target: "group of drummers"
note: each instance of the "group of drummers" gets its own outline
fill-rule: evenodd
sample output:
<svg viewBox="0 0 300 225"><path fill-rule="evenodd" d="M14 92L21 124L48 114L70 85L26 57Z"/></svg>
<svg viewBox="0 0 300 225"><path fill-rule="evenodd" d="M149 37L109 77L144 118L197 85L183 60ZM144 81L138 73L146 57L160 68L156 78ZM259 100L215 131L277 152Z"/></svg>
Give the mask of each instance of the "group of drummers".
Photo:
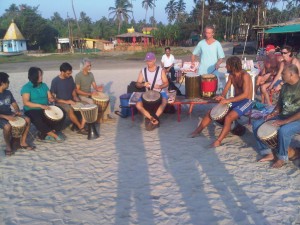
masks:
<svg viewBox="0 0 300 225"><path fill-rule="evenodd" d="M39 139L52 142L63 142L66 138L62 131L64 121L67 115L79 134L88 135L88 139L98 138L97 131L92 126L100 116L101 120L109 119L110 114L109 97L103 93L103 85L97 86L95 79L91 71L91 61L86 58L81 61L80 71L75 77L75 82L72 76L72 66L68 63L62 63L60 67L60 74L52 80L50 90L43 80L43 71L37 67L31 67L28 72L28 82L22 87L21 92L24 108L23 116L12 94L8 89L9 85L9 75L0 71L0 126L3 130L6 147L5 153L10 156L13 152L11 141L13 137L20 137L19 147L32 151L35 147L26 142L31 122L39 132ZM264 118L253 122L252 126L259 153L264 156L258 161L273 161L272 167L277 168L282 167L288 159L288 149L294 135L300 132L300 82L298 66L292 63L284 64L281 74L281 91L274 110ZM222 131L210 146L217 147L221 145L223 140L230 132L239 135L244 132L243 126L235 122L240 117L251 110L253 104L252 99L253 86L251 77L242 67L242 60L236 56L231 56L226 61L226 68L229 74L228 80L221 94L217 96L209 96L220 103L206 113L201 122L188 137L195 138L214 120L223 126ZM145 58L146 67L140 70L136 84L136 88L145 88L146 90L137 101L136 108L145 116L145 129L150 131L160 126L160 117L168 104L168 96L166 91L169 86L169 81L166 74L170 67L156 66L156 57L154 53L148 52ZM229 98L225 97L232 84L234 88L234 96ZM212 68L217 69L222 61L218 57ZM208 36L211 29L205 28ZM200 68L203 61L200 60ZM282 55L286 54L282 50ZM89 125L87 130L86 123Z"/></svg>
<svg viewBox="0 0 300 225"><path fill-rule="evenodd" d="M260 162L269 161L273 161L272 168L281 168L288 159L288 152L289 146L294 135L300 132L300 87L299 70L297 65L291 63L284 66L281 72L281 79L282 85L278 100L273 111L263 119L254 121L252 125L253 131L257 145L257 150L263 157L259 160ZM245 127L236 122L237 119L251 110L253 103L252 99L253 85L251 76L242 67L242 62L240 58L236 56L231 56L226 61L226 67L229 77L221 94L217 96L209 96L219 102L210 110L206 114L201 122L189 136L192 138L196 137L213 121L215 121L223 126L222 130L215 141L209 147L217 147L221 145L224 138L231 132L237 135L242 135L245 131ZM163 112L167 104L167 96L164 90L168 87L168 80L166 76L165 70L156 65L156 58L154 53L147 53L145 59L147 66L140 71L136 84L137 88L145 87L147 91L141 97L136 105L137 109L145 116L145 126L146 130L152 130L160 125L159 117ZM234 96L229 98L225 98L232 84L234 88ZM202 85L198 82L198 89ZM215 69L219 66L215 63Z"/></svg>
<svg viewBox="0 0 300 225"><path fill-rule="evenodd" d="M110 107L108 95L103 93L103 85L97 86L95 81L94 76L91 72L91 60L84 58L80 63L80 71L75 77L75 82L72 76L72 67L69 63L65 62L60 65L60 74L52 80L50 89L43 81L43 71L37 67L31 67L28 71L28 82L21 88L21 92L24 113L22 113L12 94L8 89L9 85L9 74L0 71L0 127L3 131L6 147L5 151L6 155L14 154L13 141L19 138L20 140L16 148L20 148L34 151L35 147L26 142L31 122L38 131L38 140L46 142L63 142L66 138L62 131L67 116L73 124L72 130L77 132L78 134L87 135L89 140L100 136L95 128L95 121L101 122L114 119L110 117Z"/></svg>

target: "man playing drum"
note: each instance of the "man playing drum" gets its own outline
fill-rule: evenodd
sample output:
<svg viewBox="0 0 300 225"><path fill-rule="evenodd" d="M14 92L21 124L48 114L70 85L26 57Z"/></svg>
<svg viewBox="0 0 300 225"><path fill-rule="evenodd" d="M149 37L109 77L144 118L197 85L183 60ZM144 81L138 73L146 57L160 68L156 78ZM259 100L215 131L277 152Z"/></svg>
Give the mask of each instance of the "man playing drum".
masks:
<svg viewBox="0 0 300 225"><path fill-rule="evenodd" d="M86 102L90 104L93 104L94 102L92 98L93 95L97 95L97 92L103 92L103 85L97 86L93 73L91 71L90 73L91 69L92 63L91 65L91 60L87 58L84 58L80 63L80 72L76 74L75 78L76 90L77 94L78 94L81 101ZM109 114L111 114L111 110L109 102L108 105L105 110L103 114L103 119L107 121L107 120L111 120L114 118ZM94 91L95 92L92 92L91 87L93 87Z"/></svg>
<svg viewBox="0 0 300 225"><path fill-rule="evenodd" d="M12 137L12 127L9 121L14 121L16 118L16 116L21 116L21 113L18 106L12 94L9 90L7 90L9 86L9 75L3 72L0 72L0 128L4 129L3 130L3 133L4 139L6 146L5 154L7 155L11 155L12 153L11 139ZM26 123L24 131L20 139L20 147L23 149L33 150L36 148L33 146L31 146L27 144L26 140L30 127L30 119L27 117L22 117L25 119ZM12 106L15 112L12 112L11 107Z"/></svg>
<svg viewBox="0 0 300 225"><path fill-rule="evenodd" d="M190 66L194 67L195 66L195 62L196 56L198 56L200 62L198 72L199 75L216 73L220 66L225 56L224 52L220 43L220 42L215 39L214 40L214 36L215 28L212 26L206 26L204 31L205 35L205 39L200 41L194 50L192 56L191 61L192 65Z"/></svg>
<svg viewBox="0 0 300 225"><path fill-rule="evenodd" d="M137 109L145 116L145 125L147 129L149 123L153 129L159 126L159 117L163 112L167 104L168 96L164 90L168 87L169 83L164 70L160 67L156 65L156 58L154 53L150 52L146 54L145 61L147 66L139 72L138 78L136 84L137 88L146 87L146 90L153 90L161 93L162 100L161 103L157 109L156 112L152 113L146 110L143 103L141 97L138 101L136 105Z"/></svg>
<svg viewBox="0 0 300 225"><path fill-rule="evenodd" d="M252 109L252 81L250 75L246 71L242 70L242 64L240 58L233 56L228 58L226 62L226 67L229 74L228 80L222 93L220 96L216 96L214 99L220 102L220 104L229 104L230 108L228 114L225 116L223 128L218 138L211 145L211 147L217 147L221 145L222 140L226 137L229 132L231 128L231 124L241 116ZM196 137L205 128L212 122L209 111L205 116L198 127L188 136L190 137ZM235 91L235 96L227 99L225 97L232 84Z"/></svg>
<svg viewBox="0 0 300 225"><path fill-rule="evenodd" d="M288 149L292 139L295 134L300 133L300 86L299 71L296 65L290 64L285 67L282 74L282 78L285 83L283 85L279 97L277 104L274 109L273 112L266 116L265 121L264 119L253 122L253 133L256 139L259 153L265 156L258 161L260 162L273 161L272 168L281 168L288 159ZM279 127L277 136L278 142L277 148L274 149L274 155L271 149L260 140L257 135L258 128L267 120L274 120L273 125Z"/></svg>
<svg viewBox="0 0 300 225"><path fill-rule="evenodd" d="M52 80L51 86L50 90L54 97L55 96L56 105L60 107L66 112L70 119L72 123L76 125L78 129L79 129L77 133L81 134L86 135L88 134L86 130L84 129L85 123L84 119L80 122L77 116L74 111L73 107L76 103L80 101L76 93L76 86L74 80L72 76L72 67L69 63L65 62L61 64L60 69L60 75L59 75Z"/></svg>
<svg viewBox="0 0 300 225"><path fill-rule="evenodd" d="M45 111L50 109L49 102L54 102L54 99L47 85L43 81L43 72L40 68L36 67L30 67L28 73L28 77L29 81L22 87L21 92L24 107L25 115L29 117L36 128L40 133L40 139L51 142L64 142L64 136L61 132L63 122L65 117L62 112L63 117L59 119L59 123L55 123L51 120L45 117Z"/></svg>

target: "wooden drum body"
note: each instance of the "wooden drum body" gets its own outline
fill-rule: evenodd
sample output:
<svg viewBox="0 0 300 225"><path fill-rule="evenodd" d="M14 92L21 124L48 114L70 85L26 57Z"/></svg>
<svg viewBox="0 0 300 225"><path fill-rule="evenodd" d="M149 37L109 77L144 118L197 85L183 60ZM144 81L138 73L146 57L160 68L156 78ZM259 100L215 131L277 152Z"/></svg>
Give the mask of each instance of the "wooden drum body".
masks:
<svg viewBox="0 0 300 225"><path fill-rule="evenodd" d="M88 138L86 139L90 140L95 139L99 137L98 131L96 130L95 123L97 121L98 113L98 106L94 104L89 104L82 106L80 109L82 116L86 121L88 125Z"/></svg>
<svg viewBox="0 0 300 225"><path fill-rule="evenodd" d="M277 136L279 127L272 125L273 122L275 122L271 120L264 123L259 127L257 131L257 135L261 141L272 149L276 148L278 144L278 140Z"/></svg>
<svg viewBox="0 0 300 225"><path fill-rule="evenodd" d="M142 98L143 106L151 115L155 114L160 105L161 105L162 101L162 97L160 93L156 91L152 90L146 91L148 92L143 93Z"/></svg>
<svg viewBox="0 0 300 225"><path fill-rule="evenodd" d="M89 104L82 106L80 109L82 116L86 121L88 123L92 123L96 122L98 114L98 106L94 104Z"/></svg>
<svg viewBox="0 0 300 225"><path fill-rule="evenodd" d="M94 102L98 107L98 120L104 119L103 118L104 113L108 106L109 102L109 96L106 95L106 94L99 92L98 91L97 95L93 95L92 98Z"/></svg>
<svg viewBox="0 0 300 225"><path fill-rule="evenodd" d="M212 74L205 74L201 76L201 96L205 98L210 98L215 96L216 94L217 89L218 85L218 79L216 75Z"/></svg>
<svg viewBox="0 0 300 225"><path fill-rule="evenodd" d="M200 83L201 79L200 75L199 75L195 73L190 72L186 74L185 79L185 92L186 98L190 99L195 98L199 98L201 97L200 92Z"/></svg>
<svg viewBox="0 0 300 225"><path fill-rule="evenodd" d="M10 124L12 128L12 137L16 138L20 138L22 135L26 127L26 122L24 118L16 116L14 121L8 121Z"/></svg>

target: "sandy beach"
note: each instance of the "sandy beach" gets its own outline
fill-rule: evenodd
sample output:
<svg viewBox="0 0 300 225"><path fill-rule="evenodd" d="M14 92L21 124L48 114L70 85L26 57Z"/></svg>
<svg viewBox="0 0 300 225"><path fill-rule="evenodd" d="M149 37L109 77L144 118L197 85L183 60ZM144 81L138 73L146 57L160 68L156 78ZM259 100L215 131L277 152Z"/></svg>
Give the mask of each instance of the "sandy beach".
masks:
<svg viewBox="0 0 300 225"><path fill-rule="evenodd" d="M63 143L43 143L35 141L36 151L19 150L12 157L5 157L2 133L0 139L0 225L61 225L65 224L96 225L156 224L163 225L233 225L256 224L261 225L300 224L300 160L289 162L281 169L270 169L270 162L262 163L255 162L259 157L256 151L251 126L247 124L247 118L242 119L247 128L245 135L241 137L229 135L222 146L214 149L206 148L221 131L220 127L212 125L205 129L202 135L192 139L186 137L195 127L198 122L213 105L195 106L190 116L187 108L183 108L181 122L177 122L177 114L164 114L161 119L161 127L151 132L145 131L142 116L137 114L132 122L130 117L124 119L116 116L116 121L99 124L100 136L97 140L87 140L86 136L72 132L68 127L64 131L68 139ZM118 110L120 105L119 96L127 92L127 84L136 79L139 71L144 65L143 61L126 61L100 60L93 63L92 71L98 84L103 83L112 103L112 110ZM27 82L28 63L0 65L0 70L10 74L10 89L21 107L20 87ZM49 66L43 66L47 62L39 62L30 66L40 66L44 71L44 82L50 86L52 79L59 73L58 68L62 62L51 62ZM79 67L79 62L71 62L74 67L73 75L77 74ZM299 136L294 141L299 146ZM184 94L184 86L180 87Z"/></svg>

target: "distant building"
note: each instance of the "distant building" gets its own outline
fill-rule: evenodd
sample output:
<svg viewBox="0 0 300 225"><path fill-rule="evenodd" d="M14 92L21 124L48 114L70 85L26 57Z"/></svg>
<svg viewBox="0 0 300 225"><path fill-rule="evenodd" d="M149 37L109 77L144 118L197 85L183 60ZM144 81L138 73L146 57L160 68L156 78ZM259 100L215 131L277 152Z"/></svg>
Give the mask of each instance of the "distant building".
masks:
<svg viewBox="0 0 300 225"><path fill-rule="evenodd" d="M143 34L145 34L150 35L152 30L157 30L157 28L155 27L144 27L142 30Z"/></svg>
<svg viewBox="0 0 300 225"><path fill-rule="evenodd" d="M22 52L27 51L26 39L24 37L15 23L12 21L3 39L1 39L0 50L1 52L8 53L18 53Z"/></svg>

